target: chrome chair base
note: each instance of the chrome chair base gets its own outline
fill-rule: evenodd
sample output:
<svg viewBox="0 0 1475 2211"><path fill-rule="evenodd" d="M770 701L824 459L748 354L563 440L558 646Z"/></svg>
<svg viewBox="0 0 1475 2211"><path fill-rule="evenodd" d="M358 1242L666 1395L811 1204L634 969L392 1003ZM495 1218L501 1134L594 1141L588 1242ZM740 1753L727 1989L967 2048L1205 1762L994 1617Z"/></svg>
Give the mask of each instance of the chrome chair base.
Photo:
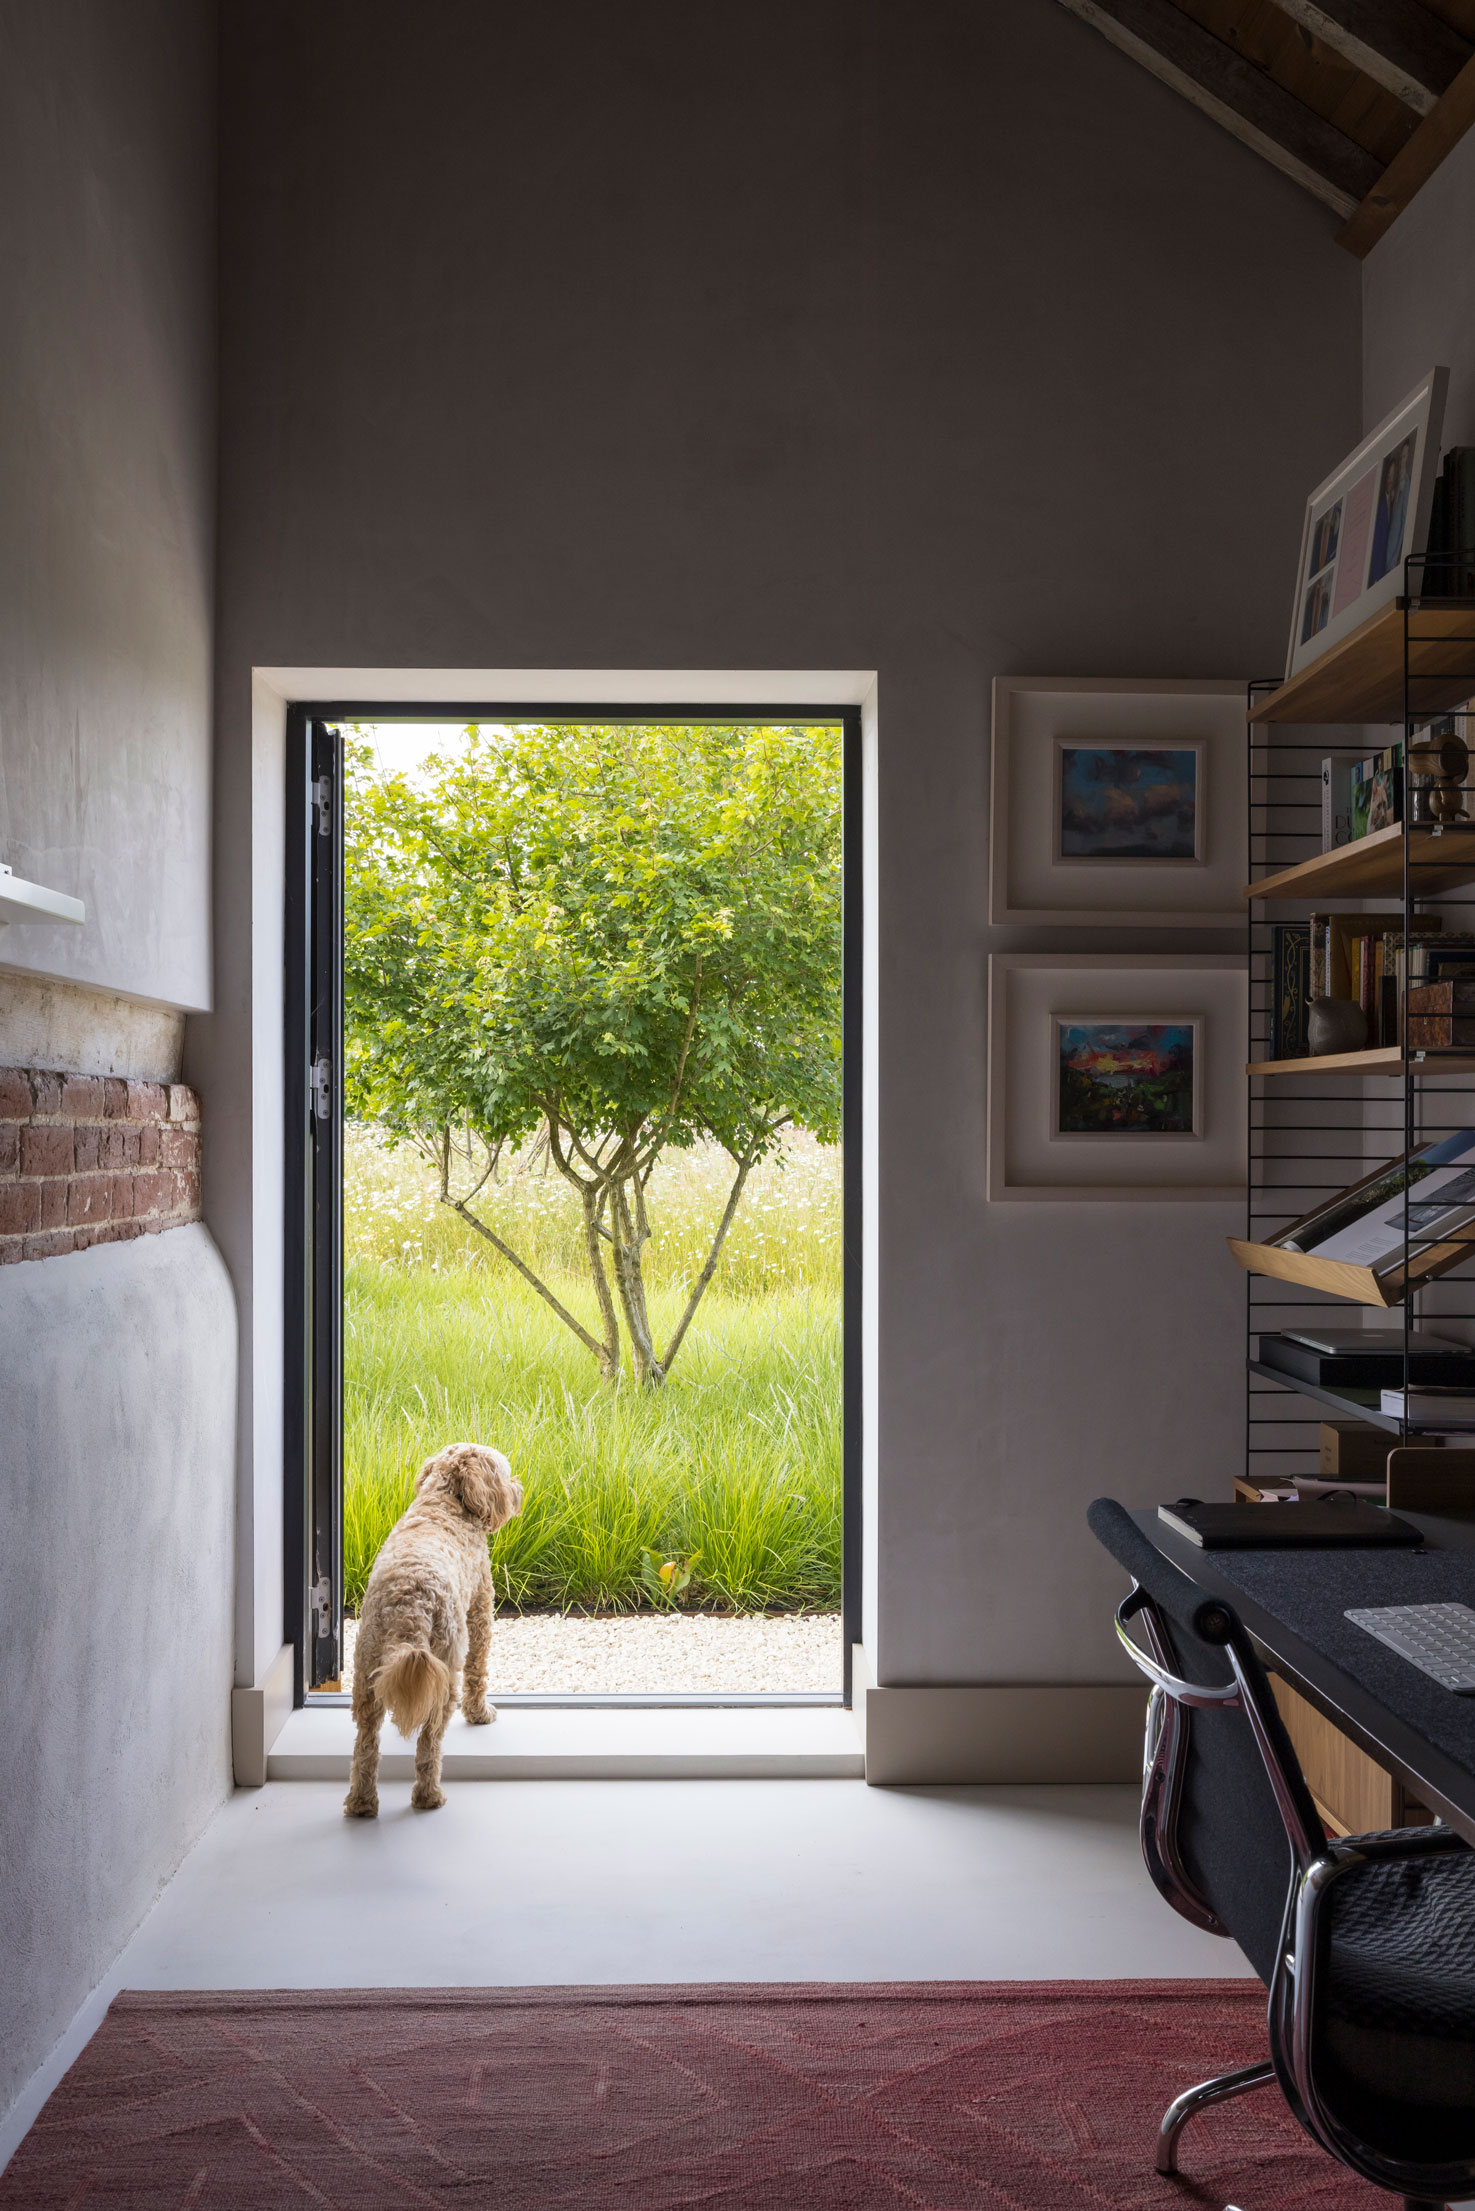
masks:
<svg viewBox="0 0 1475 2211"><path fill-rule="evenodd" d="M1276 2080L1275 2067L1265 2062L1217 2077L1187 2090L1169 2106L1161 2121L1155 2165L1156 2172L1166 2177L1177 2174L1177 2144L1182 2131L1192 2117L1210 2105L1233 2098Z"/></svg>

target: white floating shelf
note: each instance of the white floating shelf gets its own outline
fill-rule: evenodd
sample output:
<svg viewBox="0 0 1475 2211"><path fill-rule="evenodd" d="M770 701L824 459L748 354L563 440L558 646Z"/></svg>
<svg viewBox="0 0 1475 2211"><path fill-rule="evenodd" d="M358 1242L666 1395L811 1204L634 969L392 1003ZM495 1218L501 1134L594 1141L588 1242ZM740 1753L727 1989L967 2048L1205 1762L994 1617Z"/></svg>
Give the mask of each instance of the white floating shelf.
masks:
<svg viewBox="0 0 1475 2211"><path fill-rule="evenodd" d="M71 896L16 877L8 866L0 863L0 924L30 922L61 922L77 925L85 921L85 903Z"/></svg>

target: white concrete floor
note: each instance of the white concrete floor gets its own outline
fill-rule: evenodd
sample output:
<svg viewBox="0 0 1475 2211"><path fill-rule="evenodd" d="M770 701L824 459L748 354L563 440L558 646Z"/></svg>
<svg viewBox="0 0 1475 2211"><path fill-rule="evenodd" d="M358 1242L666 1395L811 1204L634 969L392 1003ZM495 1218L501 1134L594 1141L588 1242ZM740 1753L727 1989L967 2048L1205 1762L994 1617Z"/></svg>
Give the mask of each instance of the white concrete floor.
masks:
<svg viewBox="0 0 1475 2211"><path fill-rule="evenodd" d="M1 2164L119 1989L1221 1976L1250 1972L1234 1946L1192 1930L1152 1890L1138 1852L1133 1788L874 1788L848 1780L452 1782L446 1808L428 1816L408 1809L408 1782L386 1783L377 1822L346 1822L340 1783L293 1781L237 1793L219 1814L0 2131Z"/></svg>

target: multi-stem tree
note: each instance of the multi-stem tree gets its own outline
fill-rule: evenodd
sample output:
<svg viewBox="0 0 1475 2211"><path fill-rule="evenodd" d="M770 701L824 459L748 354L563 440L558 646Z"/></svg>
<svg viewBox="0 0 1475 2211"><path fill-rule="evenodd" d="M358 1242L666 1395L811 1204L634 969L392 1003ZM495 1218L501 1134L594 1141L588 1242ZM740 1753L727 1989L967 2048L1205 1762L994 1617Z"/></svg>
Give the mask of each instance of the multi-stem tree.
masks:
<svg viewBox="0 0 1475 2211"><path fill-rule="evenodd" d="M634 1377L644 1387L664 1381L714 1271L751 1170L794 1127L835 1142L840 1116L841 821L840 731L832 726L523 726L469 729L464 748L410 778L375 776L372 748L350 743L345 923L348 1110L415 1144L438 1168L441 1197L530 1282L613 1380L622 1368L622 1325ZM643 1275L653 1172L667 1148L717 1142L734 1163L731 1188L704 1264L664 1348L653 1337ZM536 1139L579 1196L596 1319L587 1327L477 1210L500 1156Z"/></svg>

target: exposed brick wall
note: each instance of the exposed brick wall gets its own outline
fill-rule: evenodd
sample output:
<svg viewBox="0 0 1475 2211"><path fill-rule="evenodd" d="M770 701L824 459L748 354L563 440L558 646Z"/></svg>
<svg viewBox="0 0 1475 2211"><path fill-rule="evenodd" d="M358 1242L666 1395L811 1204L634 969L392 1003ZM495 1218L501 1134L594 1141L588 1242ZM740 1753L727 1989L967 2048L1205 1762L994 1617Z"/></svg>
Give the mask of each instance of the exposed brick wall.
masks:
<svg viewBox="0 0 1475 2211"><path fill-rule="evenodd" d="M0 1067L0 1262L49 1257L180 1226L200 1218L200 1115L197 1095L186 1085Z"/></svg>

